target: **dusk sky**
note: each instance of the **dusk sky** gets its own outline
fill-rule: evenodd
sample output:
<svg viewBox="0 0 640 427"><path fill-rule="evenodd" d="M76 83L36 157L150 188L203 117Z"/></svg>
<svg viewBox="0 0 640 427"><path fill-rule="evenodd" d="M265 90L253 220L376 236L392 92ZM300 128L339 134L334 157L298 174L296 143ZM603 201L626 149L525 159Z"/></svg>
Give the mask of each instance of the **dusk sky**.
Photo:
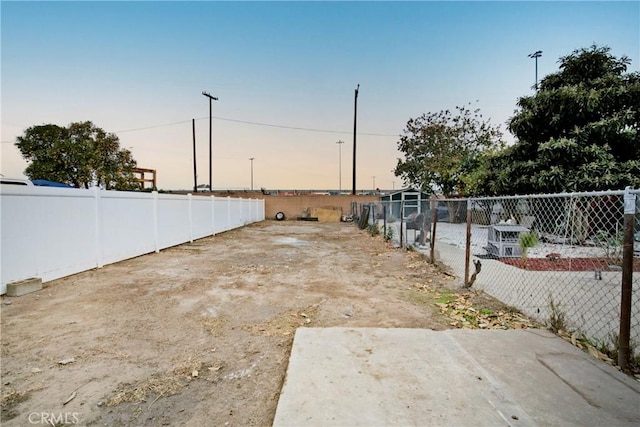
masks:
<svg viewBox="0 0 640 427"><path fill-rule="evenodd" d="M403 182L392 174L400 154L396 145L408 119L471 102L504 131L506 141L514 141L504 125L515 109L518 98L533 93L535 62L526 55L542 49L538 64L539 79L557 70L559 57L593 44L610 46L613 55L631 58L630 72L640 70L640 2L126 2L1 2L1 173L6 177L21 177L26 164L12 143L30 126L52 123L65 126L72 122L91 120L105 131L117 133L122 147L130 148L140 167L156 169L160 189L188 189L193 187L192 118L196 119L199 183L208 183L209 104L202 90L220 98L213 105L213 189L250 188L250 156L254 159L254 189L338 189L340 147L342 151L342 190L351 189L354 91L358 83L357 189L376 188L400 188Z"/></svg>

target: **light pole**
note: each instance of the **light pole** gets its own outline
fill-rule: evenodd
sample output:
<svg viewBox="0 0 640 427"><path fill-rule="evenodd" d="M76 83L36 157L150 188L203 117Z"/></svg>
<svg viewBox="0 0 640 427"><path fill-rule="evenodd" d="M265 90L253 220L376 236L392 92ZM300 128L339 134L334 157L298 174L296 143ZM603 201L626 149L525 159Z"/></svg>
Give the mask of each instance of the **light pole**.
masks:
<svg viewBox="0 0 640 427"><path fill-rule="evenodd" d="M354 100L354 120L353 143L353 161L352 184L352 195L356 195L356 139L357 117L357 103L359 88L359 83L355 89Z"/></svg>
<svg viewBox="0 0 640 427"><path fill-rule="evenodd" d="M202 93L205 97L209 98L209 191L212 192L212 101L215 100L217 101L219 98L215 97L204 91Z"/></svg>
<svg viewBox="0 0 640 427"><path fill-rule="evenodd" d="M341 145L344 144L344 141L340 140L336 142L339 146L339 192L341 193L342 190L341 185Z"/></svg>
<svg viewBox="0 0 640 427"><path fill-rule="evenodd" d="M377 177L373 176L372 179L373 177L373 187L374 193L376 189L375 182L375 178Z"/></svg>
<svg viewBox="0 0 640 427"><path fill-rule="evenodd" d="M528 55L529 58L534 58L535 60L535 86L536 92L538 89L538 58L542 56L542 52L543 51L539 50L535 52Z"/></svg>
<svg viewBox="0 0 640 427"><path fill-rule="evenodd" d="M198 189L197 188L197 171L196 150L196 138L195 123L195 119L192 119L192 124L193 146L193 153L194 185L194 193L197 193Z"/></svg>
<svg viewBox="0 0 640 427"><path fill-rule="evenodd" d="M251 191L253 191L253 162L255 158L251 157L253 158L249 158L249 159L251 162Z"/></svg>

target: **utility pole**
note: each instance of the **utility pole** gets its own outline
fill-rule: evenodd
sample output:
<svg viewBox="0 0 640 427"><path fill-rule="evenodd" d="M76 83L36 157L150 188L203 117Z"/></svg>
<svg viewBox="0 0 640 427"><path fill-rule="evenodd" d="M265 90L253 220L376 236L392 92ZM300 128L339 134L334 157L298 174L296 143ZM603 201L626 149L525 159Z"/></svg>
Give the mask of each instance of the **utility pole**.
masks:
<svg viewBox="0 0 640 427"><path fill-rule="evenodd" d="M212 102L214 99L216 102L219 98L215 97L204 91L202 93L205 97L209 98L209 191L212 192Z"/></svg>
<svg viewBox="0 0 640 427"><path fill-rule="evenodd" d="M196 142L195 123L195 119L192 119L192 123L193 145L193 156L194 178L194 192L197 193L197 171L196 150Z"/></svg>
<svg viewBox="0 0 640 427"><path fill-rule="evenodd" d="M341 185L341 145L344 144L344 141L340 140L336 142L339 146L339 192L341 193L342 190Z"/></svg>
<svg viewBox="0 0 640 427"><path fill-rule="evenodd" d="M536 92L538 89L538 58L542 56L542 51L539 50L527 56L530 58L534 58L535 60L535 86Z"/></svg>
<svg viewBox="0 0 640 427"><path fill-rule="evenodd" d="M251 157L253 158L249 158L249 159L251 162L251 191L253 191L253 162L255 158Z"/></svg>
<svg viewBox="0 0 640 427"><path fill-rule="evenodd" d="M353 143L353 161L352 184L352 195L356 195L356 140L357 118L357 103L359 88L359 83L355 89L354 100L354 120Z"/></svg>

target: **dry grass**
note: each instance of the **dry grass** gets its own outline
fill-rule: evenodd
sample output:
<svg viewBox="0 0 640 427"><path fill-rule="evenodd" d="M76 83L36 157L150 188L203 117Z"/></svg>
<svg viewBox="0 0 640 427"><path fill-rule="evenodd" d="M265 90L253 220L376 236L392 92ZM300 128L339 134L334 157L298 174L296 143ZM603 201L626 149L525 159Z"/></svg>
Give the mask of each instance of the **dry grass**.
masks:
<svg viewBox="0 0 640 427"><path fill-rule="evenodd" d="M25 391L16 391L13 387L9 386L5 386L0 396L0 407L5 408L26 400L28 397L29 393Z"/></svg>
<svg viewBox="0 0 640 427"><path fill-rule="evenodd" d="M94 356L103 355L107 355L119 360L126 360L130 358L130 355L126 353L109 349L102 346L94 346L81 353L79 356L79 359L84 358L88 358Z"/></svg>
<svg viewBox="0 0 640 427"><path fill-rule="evenodd" d="M107 406L115 406L125 402L141 402L146 401L148 396L152 395L163 396L169 396L175 394L185 386L185 383L178 377L170 375L168 376L154 376L144 381L137 384L123 384L117 389L114 396L107 401Z"/></svg>
<svg viewBox="0 0 640 427"><path fill-rule="evenodd" d="M204 319L201 323L202 327L208 332L214 336L221 336L223 333L223 328L226 323L229 320L225 317L209 317Z"/></svg>
<svg viewBox="0 0 640 427"><path fill-rule="evenodd" d="M288 336L293 335L298 327L309 326L312 322L318 311L319 305L315 304L296 311L290 311L284 312L262 323L251 325L245 328L256 334L262 334L268 336Z"/></svg>
<svg viewBox="0 0 640 427"><path fill-rule="evenodd" d="M126 383L119 386L112 397L107 401L107 406L115 406L125 402L145 402L151 396L156 396L156 401L159 397L175 395L191 381L198 379L205 379L213 381L219 378L219 373L223 366L222 362L207 366L198 358L189 358L174 365L170 372L162 374L156 374L142 381L132 384Z"/></svg>

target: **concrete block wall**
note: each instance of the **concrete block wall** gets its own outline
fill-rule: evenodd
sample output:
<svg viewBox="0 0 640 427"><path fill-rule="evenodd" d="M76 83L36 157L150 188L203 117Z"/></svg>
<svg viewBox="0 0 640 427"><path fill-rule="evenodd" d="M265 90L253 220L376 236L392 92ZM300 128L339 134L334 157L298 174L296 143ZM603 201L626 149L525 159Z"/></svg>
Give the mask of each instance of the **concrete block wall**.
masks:
<svg viewBox="0 0 640 427"><path fill-rule="evenodd" d="M354 202L361 204L366 203L377 202L380 200L379 196L371 195L279 195L263 196L265 200L265 219L274 219L277 212L283 212L287 220L295 220L302 215L305 209L311 208L338 207L342 209L343 214L349 214L351 210L351 203Z"/></svg>
<svg viewBox="0 0 640 427"><path fill-rule="evenodd" d="M265 219L275 219L276 213L283 212L287 220L295 220L302 215L305 209L314 208L337 207L342 209L343 214L349 214L351 210L351 203L355 202L360 204L376 202L380 202L380 196L376 195L340 195L306 194L286 195L282 194L276 195L265 195L258 191L232 191L223 193L215 193L217 198L224 196L230 196L234 198L243 198L264 199L265 203ZM210 193L199 193L193 197L207 197Z"/></svg>

